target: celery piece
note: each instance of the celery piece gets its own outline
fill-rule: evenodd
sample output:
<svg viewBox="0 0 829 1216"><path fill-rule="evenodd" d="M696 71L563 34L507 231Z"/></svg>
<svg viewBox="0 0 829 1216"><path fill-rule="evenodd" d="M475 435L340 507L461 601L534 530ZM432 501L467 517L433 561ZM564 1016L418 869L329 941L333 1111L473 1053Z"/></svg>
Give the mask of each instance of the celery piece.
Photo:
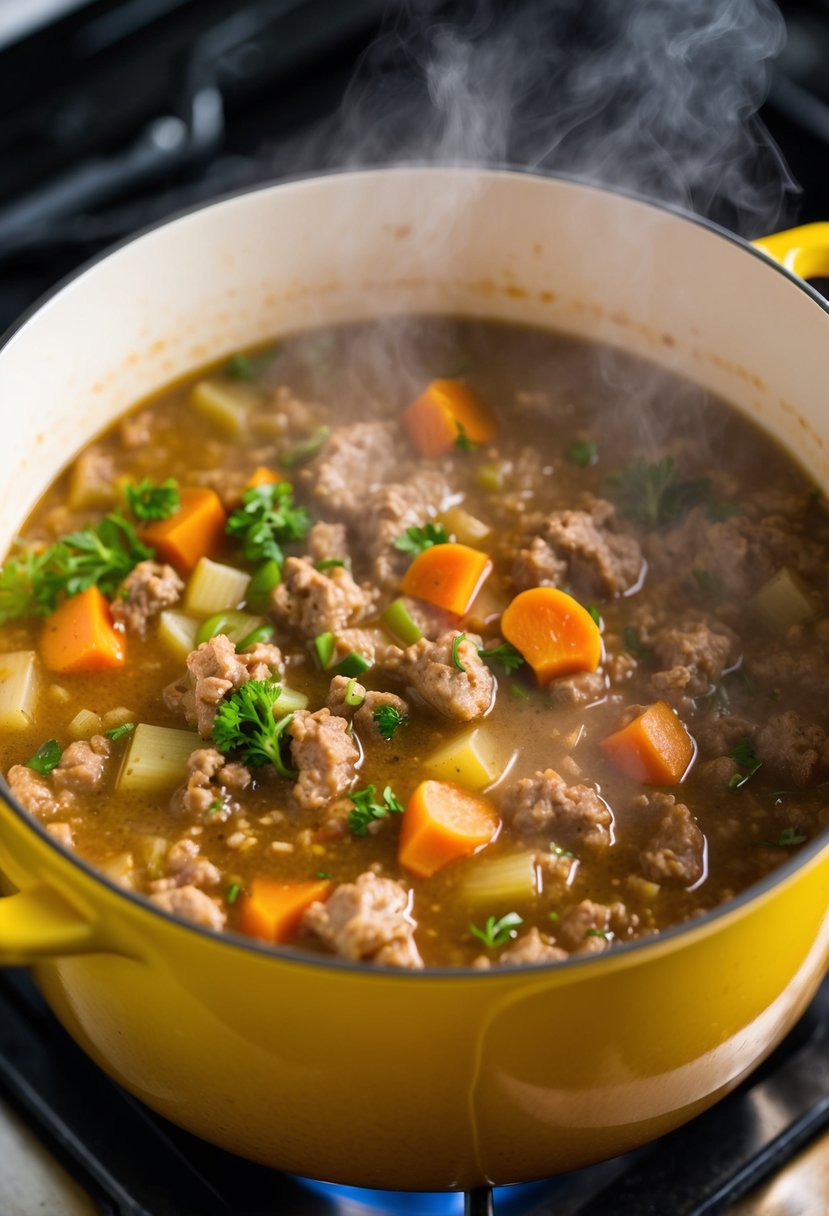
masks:
<svg viewBox="0 0 829 1216"><path fill-rule="evenodd" d="M335 665L333 669L336 674L342 675L348 677L356 677L365 673L373 664L362 655L355 651L351 651L341 660Z"/></svg>
<svg viewBox="0 0 829 1216"><path fill-rule="evenodd" d="M68 724L66 729L69 736L74 740L89 739L92 735L102 732L102 721L100 715L87 709L81 709Z"/></svg>
<svg viewBox="0 0 829 1216"><path fill-rule="evenodd" d="M784 565L755 593L750 602L752 606L765 620L770 627L780 633L784 633L792 626L802 624L817 616L817 603L811 590L799 574Z"/></svg>
<svg viewBox="0 0 829 1216"><path fill-rule="evenodd" d="M264 562L254 573L248 585L246 597L246 606L256 612L267 612L271 605L272 592L281 582L281 571L279 563L273 558Z"/></svg>
<svg viewBox="0 0 829 1216"><path fill-rule="evenodd" d="M199 560L190 577L186 590L184 607L188 611L203 615L212 615L228 609L235 609L245 600L251 576L238 568L215 562L203 556Z"/></svg>
<svg viewBox="0 0 829 1216"><path fill-rule="evenodd" d="M187 773L187 762L190 754L203 744L200 738L195 732L143 724L137 726L130 739L130 743L124 757L117 781L118 790L145 793L154 793L169 790L184 780Z"/></svg>
<svg viewBox="0 0 829 1216"><path fill-rule="evenodd" d="M151 880L161 879L164 875L166 857L170 849L170 840L163 836L147 835L139 837L136 843L142 860L146 868L147 877Z"/></svg>
<svg viewBox="0 0 829 1216"><path fill-rule="evenodd" d="M307 708L309 699L307 695L298 691L283 685L278 698L274 703L273 710L275 717L282 717L293 712Z"/></svg>
<svg viewBox="0 0 829 1216"><path fill-rule="evenodd" d="M203 417L214 423L231 436L239 436L245 427L248 412L262 401L262 395L243 384L230 384L206 380L197 383L190 392L190 403Z"/></svg>
<svg viewBox="0 0 829 1216"><path fill-rule="evenodd" d="M495 908L508 907L518 902L531 900L538 890L538 878L534 852L522 852L487 860L485 864L473 867L465 878L461 890L462 897L470 904Z"/></svg>
<svg viewBox="0 0 829 1216"><path fill-rule="evenodd" d="M324 425L319 427L313 435L297 444L292 448L282 453L278 458L278 462L282 468L293 468L306 463L318 454L330 436L330 427Z"/></svg>
<svg viewBox="0 0 829 1216"><path fill-rule="evenodd" d="M244 640L247 644L249 636L269 624L260 616L254 616L238 610L227 610L213 615L201 622L195 636L196 645L200 645L221 634L227 636L239 650L244 648L241 644Z"/></svg>
<svg viewBox="0 0 829 1216"><path fill-rule="evenodd" d="M405 646L409 646L420 640L423 634L409 613L403 600L398 598L385 609L380 618L381 623L389 632Z"/></svg>
<svg viewBox="0 0 829 1216"><path fill-rule="evenodd" d="M41 674L36 652L26 650L0 654L0 729L11 730L25 730L33 724L36 705L41 689Z"/></svg>
<svg viewBox="0 0 829 1216"><path fill-rule="evenodd" d="M434 779L454 782L472 790L480 790L492 784L497 778L502 770L500 750L490 729L485 726L465 730L425 759L424 765Z"/></svg>
<svg viewBox="0 0 829 1216"><path fill-rule="evenodd" d="M440 520L448 531L453 534L458 542L473 547L482 545L491 535L491 527L468 512L460 506L456 505L450 508L440 516Z"/></svg>
<svg viewBox="0 0 829 1216"><path fill-rule="evenodd" d="M167 610L161 613L159 617L158 636L170 653L176 658L184 661L189 653L197 648L196 635L200 626L200 618L180 612Z"/></svg>
<svg viewBox="0 0 829 1216"><path fill-rule="evenodd" d="M313 642L316 659L319 665L322 670L327 670L332 661L335 651L335 641L333 633L329 632L325 632L315 637Z"/></svg>
<svg viewBox="0 0 829 1216"><path fill-rule="evenodd" d="M494 493L500 492L505 488L508 465L503 462L495 462L480 465L475 474L475 481L480 488L486 491Z"/></svg>

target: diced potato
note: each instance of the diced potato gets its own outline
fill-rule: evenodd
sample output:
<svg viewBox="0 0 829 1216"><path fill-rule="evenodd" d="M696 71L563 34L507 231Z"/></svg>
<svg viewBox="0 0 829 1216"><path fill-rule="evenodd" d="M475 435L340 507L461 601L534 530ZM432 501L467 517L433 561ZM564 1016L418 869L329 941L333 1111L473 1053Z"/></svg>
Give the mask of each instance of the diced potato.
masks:
<svg viewBox="0 0 829 1216"><path fill-rule="evenodd" d="M307 708L309 697L296 690L283 686L280 695L274 704L273 711L276 716L283 716L290 713Z"/></svg>
<svg viewBox="0 0 829 1216"><path fill-rule="evenodd" d="M74 740L87 739L102 730L102 721L100 715L91 710L81 709L67 725L67 732Z"/></svg>
<svg viewBox="0 0 829 1216"><path fill-rule="evenodd" d="M239 436L245 426L248 413L253 407L261 404L262 399L259 393L245 385L229 385L210 380L205 380L197 383L191 391L190 400L193 407L206 419L216 424L231 436Z"/></svg>
<svg viewBox="0 0 829 1216"><path fill-rule="evenodd" d="M539 882L534 852L521 852L494 859L484 859L476 866L471 867L462 887L463 898L471 904L486 906L496 909L510 907L515 903L529 900L537 893Z"/></svg>
<svg viewBox="0 0 829 1216"><path fill-rule="evenodd" d="M783 634L792 626L802 624L813 619L817 615L818 606L815 598L805 581L794 571L784 566L771 577L752 597L751 604L772 628Z"/></svg>
<svg viewBox="0 0 829 1216"><path fill-rule="evenodd" d="M119 790L153 793L168 790L182 782L186 776L188 756L202 744L199 736L192 732L141 723L134 731L118 777L117 786Z"/></svg>
<svg viewBox="0 0 829 1216"><path fill-rule="evenodd" d="M164 611L160 614L159 621L158 634L159 638L172 655L183 662L191 651L195 649L195 637L201 622L199 617L175 611Z"/></svg>
<svg viewBox="0 0 829 1216"><path fill-rule="evenodd" d="M661 888L660 884L651 881L640 875L634 874L630 874L627 878L627 885L629 889L633 894L644 902L650 904L660 892Z"/></svg>
<svg viewBox="0 0 829 1216"><path fill-rule="evenodd" d="M118 727L127 723L131 723L135 721L135 715L133 711L124 706L119 706L106 711L101 718L103 728L107 730Z"/></svg>
<svg viewBox="0 0 829 1216"><path fill-rule="evenodd" d="M485 523L468 512L457 504L444 512L439 518L449 532L454 535L458 542L473 547L478 547L484 544L491 534L491 528Z"/></svg>
<svg viewBox="0 0 829 1216"><path fill-rule="evenodd" d="M453 782L471 790L481 790L490 785L499 777L502 767L501 750L490 730L483 726L465 730L425 760L424 766L434 779Z"/></svg>
<svg viewBox="0 0 829 1216"><path fill-rule="evenodd" d="M189 579L185 595L185 609L192 613L207 616L224 610L235 609L244 601L250 579L250 575L236 568L215 562L206 557L201 557Z"/></svg>
<svg viewBox="0 0 829 1216"><path fill-rule="evenodd" d="M113 472L112 459L98 447L92 447L83 452L77 459L71 469L67 500L70 510L78 511L111 507L115 501L117 488L113 481Z"/></svg>
<svg viewBox="0 0 829 1216"><path fill-rule="evenodd" d="M25 730L32 724L42 681L36 652L27 650L12 652L0 655L0 729L11 730Z"/></svg>
<svg viewBox="0 0 829 1216"><path fill-rule="evenodd" d="M98 863L98 869L112 881L125 888L132 889L134 885L134 859L131 852L121 852L106 858Z"/></svg>

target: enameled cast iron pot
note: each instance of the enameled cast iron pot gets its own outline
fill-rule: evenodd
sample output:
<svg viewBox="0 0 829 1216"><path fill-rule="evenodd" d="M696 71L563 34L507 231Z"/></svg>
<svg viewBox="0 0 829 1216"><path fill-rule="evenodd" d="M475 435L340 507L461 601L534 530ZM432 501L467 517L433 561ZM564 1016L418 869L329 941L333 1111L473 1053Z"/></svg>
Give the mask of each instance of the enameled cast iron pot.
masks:
<svg viewBox="0 0 829 1216"><path fill-rule="evenodd" d="M180 923L123 891L64 851L6 795L0 806L0 865L12 896L0 901L0 960L30 964L55 1013L85 1050L122 1085L169 1118L217 1144L276 1167L332 1181L391 1188L434 1189L534 1179L619 1153L673 1128L734 1087L792 1027L825 973L829 948L829 843L824 833L766 879L700 921L595 958L521 970L400 972L275 950ZM823 486L829 484L829 404L826 397L829 320L826 303L790 272L827 273L829 223L766 242L790 269L709 225L600 188L517 173L417 168L366 172L299 181L234 197L152 230L84 271L21 324L0 353L0 548L4 549L43 489L74 453L129 404L202 364L280 333L318 324L412 311L484 316L562 329L627 348L719 392L773 433Z"/></svg>

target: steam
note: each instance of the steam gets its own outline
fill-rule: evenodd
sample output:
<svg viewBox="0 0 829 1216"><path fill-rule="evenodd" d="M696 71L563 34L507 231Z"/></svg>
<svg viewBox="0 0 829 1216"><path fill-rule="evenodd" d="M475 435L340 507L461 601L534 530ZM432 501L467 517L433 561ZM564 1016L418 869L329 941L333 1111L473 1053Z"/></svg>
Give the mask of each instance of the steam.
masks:
<svg viewBox="0 0 829 1216"><path fill-rule="evenodd" d="M364 58L349 87L339 114L299 149L293 148L291 168L310 169L332 164L352 167L409 161L448 164L511 164L570 173L704 213L751 237L791 218L797 188L757 113L769 88L771 66L784 45L785 29L779 9L769 0L538 0L502 6L493 0L450 6L431 0L415 0L399 7Z"/></svg>

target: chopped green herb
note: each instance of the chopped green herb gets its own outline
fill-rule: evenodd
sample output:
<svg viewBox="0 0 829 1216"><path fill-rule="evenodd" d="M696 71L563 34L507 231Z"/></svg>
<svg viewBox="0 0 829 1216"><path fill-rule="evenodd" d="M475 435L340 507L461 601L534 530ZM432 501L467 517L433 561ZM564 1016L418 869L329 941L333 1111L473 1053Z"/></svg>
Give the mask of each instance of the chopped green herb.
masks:
<svg viewBox="0 0 829 1216"><path fill-rule="evenodd" d="M700 588L705 594L713 596L722 594L723 589L722 584L718 577L706 569L700 568L693 568L691 573Z"/></svg>
<svg viewBox="0 0 829 1216"><path fill-rule="evenodd" d="M233 883L227 888L226 901L230 904L235 903L239 896L242 889L240 883Z"/></svg>
<svg viewBox="0 0 829 1216"><path fill-rule="evenodd" d="M336 645L333 632L325 632L315 637L313 643L315 655L318 663L322 670L327 670L332 662L334 656Z"/></svg>
<svg viewBox="0 0 829 1216"><path fill-rule="evenodd" d="M777 847L783 847L783 848L795 846L805 842L809 838L805 835L794 828L790 827L782 831L776 843Z"/></svg>
<svg viewBox="0 0 829 1216"><path fill-rule="evenodd" d="M478 443L472 440L467 433L465 426L461 421L456 420L457 435L454 442L456 447L465 452L472 452L478 449Z"/></svg>
<svg viewBox="0 0 829 1216"><path fill-rule="evenodd" d="M466 639L466 633L459 633L454 638L452 644L452 661L455 668L462 672L466 672L466 666L461 662L458 651L459 644Z"/></svg>
<svg viewBox="0 0 829 1216"><path fill-rule="evenodd" d="M721 522L743 513L743 508L738 504L723 501L725 502L710 502L706 507L706 513L709 519L715 522Z"/></svg>
<svg viewBox="0 0 829 1216"><path fill-rule="evenodd" d="M315 873L315 877L319 879L324 880L330 879L330 873L324 870L319 870Z"/></svg>
<svg viewBox="0 0 829 1216"><path fill-rule="evenodd" d="M550 921L555 922L559 920L559 913L556 911L551 911L547 913L547 917Z"/></svg>
<svg viewBox="0 0 829 1216"><path fill-rule="evenodd" d="M307 439L299 443L278 457L278 463L285 468L291 468L305 464L318 454L327 441L330 435L330 427L324 425L319 427L315 433Z"/></svg>
<svg viewBox="0 0 829 1216"><path fill-rule="evenodd" d="M365 693L355 693L355 686L357 682L356 677L352 677L349 681L344 696L344 703L352 707L358 707L362 705L365 700Z"/></svg>
<svg viewBox="0 0 829 1216"><path fill-rule="evenodd" d="M224 801L220 798L216 798L211 801L206 810L206 814L208 818L212 817L222 812L225 806Z"/></svg>
<svg viewBox="0 0 829 1216"><path fill-rule="evenodd" d="M529 699L530 695L528 691L521 685L516 683L509 684L509 694L518 699Z"/></svg>
<svg viewBox="0 0 829 1216"><path fill-rule="evenodd" d="M371 784L363 789L354 792L349 795L354 807L348 818L348 829L354 836L366 836L371 823L386 817L390 813L402 814L404 808L388 785L384 788L381 801L377 801L375 785Z"/></svg>
<svg viewBox="0 0 829 1216"><path fill-rule="evenodd" d="M470 922L469 929L472 935L480 940L489 948L501 947L517 936L517 929L523 922L523 918L517 913L511 912L499 918L489 915L482 930Z"/></svg>
<svg viewBox="0 0 829 1216"><path fill-rule="evenodd" d="M486 662L499 664L505 673L509 674L519 668L525 660L518 650L510 642L505 642L498 646L490 648L478 647L478 655Z"/></svg>
<svg viewBox="0 0 829 1216"><path fill-rule="evenodd" d="M45 776L49 775L59 763L62 755L62 749L56 740L52 739L40 745L32 757L26 762L26 766Z"/></svg>
<svg viewBox="0 0 829 1216"><path fill-rule="evenodd" d="M573 441L566 450L566 457L569 462L580 467L587 467L595 463L598 457L598 443L594 441Z"/></svg>
<svg viewBox="0 0 829 1216"><path fill-rule="evenodd" d="M282 691L279 682L265 680L251 680L221 701L213 722L213 739L217 748L224 753L237 752L244 763L252 765L272 764L281 776L292 780L298 774L286 764L282 754L283 736L293 718L292 713L275 720L272 710Z"/></svg>
<svg viewBox="0 0 829 1216"><path fill-rule="evenodd" d="M602 628L602 618L599 610L594 604L586 604L584 606L591 618L598 628Z"/></svg>
<svg viewBox="0 0 829 1216"><path fill-rule="evenodd" d="M105 731L105 736L112 741L117 741L129 734L135 729L135 724L131 722L127 722Z"/></svg>
<svg viewBox="0 0 829 1216"><path fill-rule="evenodd" d="M653 652L651 647L641 642L636 628L632 626L626 626L623 631L622 638L625 649L637 659L645 659L651 656Z"/></svg>
<svg viewBox="0 0 829 1216"><path fill-rule="evenodd" d="M311 527L311 518L305 508L294 504L292 484L283 481L252 487L244 493L241 506L231 514L227 522L226 531L240 542L242 553L247 561L256 564L274 561L281 567L284 557L282 544L304 539Z"/></svg>
<svg viewBox="0 0 829 1216"><path fill-rule="evenodd" d="M734 790L741 788L762 766L762 762L757 756L752 743L747 739L741 739L728 754L738 765L743 771L733 775L728 783L729 789Z"/></svg>
<svg viewBox="0 0 829 1216"><path fill-rule="evenodd" d="M397 536L394 542L394 547L399 551L415 556L435 545L448 543L449 535L445 527L441 524L436 524L429 522L422 527L412 526L408 527L405 532Z"/></svg>
<svg viewBox="0 0 829 1216"><path fill-rule="evenodd" d="M371 668L372 663L361 654L352 650L333 666L333 671L337 674L349 677L356 677L362 675Z"/></svg>
<svg viewBox="0 0 829 1216"><path fill-rule="evenodd" d="M231 378L250 382L254 380L256 374L253 362L249 357L241 353L237 353L230 357L225 365L224 370L225 374Z"/></svg>
<svg viewBox="0 0 829 1216"><path fill-rule="evenodd" d="M625 516L646 525L658 525L673 522L708 494L710 482L706 479L680 481L678 469L672 457L668 456L652 464L640 458L633 466L608 480L611 495Z"/></svg>
<svg viewBox="0 0 829 1216"><path fill-rule="evenodd" d="M551 843L549 847L550 851L557 857L570 858L575 857L573 852Z"/></svg>
<svg viewBox="0 0 829 1216"><path fill-rule="evenodd" d="M599 937L605 939L609 937L608 931L593 927L587 930L585 935L588 937Z"/></svg>
<svg viewBox="0 0 829 1216"><path fill-rule="evenodd" d="M409 720L407 716L402 714L394 705L384 704L374 710L372 716L382 737L387 740L391 739L398 728L408 724Z"/></svg>
<svg viewBox="0 0 829 1216"><path fill-rule="evenodd" d="M339 567L347 567L348 563L345 559L324 559L315 563L315 567L318 571L323 572L326 570Z"/></svg>
<svg viewBox="0 0 829 1216"><path fill-rule="evenodd" d="M145 478L137 484L127 483L123 490L130 510L135 517L143 521L163 520L168 518L180 509L181 501L177 480L170 478L159 484L155 484L149 478Z"/></svg>

